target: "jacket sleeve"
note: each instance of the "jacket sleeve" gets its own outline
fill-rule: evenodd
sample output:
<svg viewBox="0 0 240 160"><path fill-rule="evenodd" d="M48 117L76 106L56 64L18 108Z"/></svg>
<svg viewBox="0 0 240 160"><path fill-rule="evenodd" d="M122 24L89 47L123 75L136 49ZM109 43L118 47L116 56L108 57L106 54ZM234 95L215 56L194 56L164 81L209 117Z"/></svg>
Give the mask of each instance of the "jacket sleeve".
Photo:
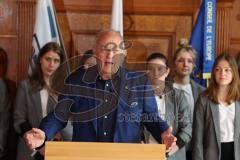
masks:
<svg viewBox="0 0 240 160"><path fill-rule="evenodd" d="M184 91L179 91L179 94L174 96L176 96L176 99L179 99L178 117L175 118L178 118L178 131L176 135L177 139L177 142L176 142L179 148L183 147L184 146L191 140L192 136L192 123L190 121L190 108L188 106L186 98L183 92Z"/></svg>
<svg viewBox="0 0 240 160"><path fill-rule="evenodd" d="M14 112L14 127L17 133L19 133L22 137L23 135L23 134L29 130L31 130L32 127L28 121L27 114L28 111L27 106L27 92L28 92L27 88L26 84L27 85L26 81L24 81L19 85L19 89L18 87L16 98Z"/></svg>
<svg viewBox="0 0 240 160"><path fill-rule="evenodd" d="M5 152L6 150L7 138L6 138L8 134L9 124L9 107L7 95L7 88L4 82L0 79L0 111L0 159L5 156L6 152Z"/></svg>
<svg viewBox="0 0 240 160"><path fill-rule="evenodd" d="M53 112L49 113L41 122L39 128L44 131L47 138L47 140L52 140L56 134L60 131L65 127L66 127L68 121L69 115L66 109L67 109L68 106L65 106L67 105L61 102L64 102L67 97L60 95L59 98L58 102Z"/></svg>
<svg viewBox="0 0 240 160"><path fill-rule="evenodd" d="M204 138L203 140L204 134L204 107L203 100L202 96L199 96L199 97L196 103L194 112L193 129L193 140L192 138L193 144L193 148L192 159L195 160L202 160L204 159L203 154L203 144Z"/></svg>

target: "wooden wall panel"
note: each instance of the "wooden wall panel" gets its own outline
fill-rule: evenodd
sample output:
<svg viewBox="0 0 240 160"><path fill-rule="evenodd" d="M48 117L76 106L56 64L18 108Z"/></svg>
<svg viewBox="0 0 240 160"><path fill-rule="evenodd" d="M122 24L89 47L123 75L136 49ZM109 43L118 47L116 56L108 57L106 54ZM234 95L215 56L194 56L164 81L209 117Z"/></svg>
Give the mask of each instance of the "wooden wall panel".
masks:
<svg viewBox="0 0 240 160"><path fill-rule="evenodd" d="M218 4L216 16L216 55L218 55L221 53L226 52L229 50L230 40L231 21L230 20L231 15L232 7L231 5L228 5L221 3L219 4Z"/></svg>
<svg viewBox="0 0 240 160"><path fill-rule="evenodd" d="M188 3L181 1L182 2L176 0L175 3L155 1L155 5L146 5L147 3L143 1L137 3L137 1L125 1L124 10L124 34L126 39L132 40L134 45L132 49L128 51L128 61L144 61L148 54L154 51L160 51L166 54L171 61L173 53L177 46L177 43L180 38L190 37L195 13L192 9L196 9L199 4L199 1ZM56 1L57 12L61 29L63 29L63 33L64 41L70 57L76 56L76 54L82 53L87 49L92 48L94 35L100 30L110 28L111 10L111 1L106 0L100 2L98 1L94 4L89 1L63 1L64 8L59 7L60 3ZM150 11L143 14L143 8ZM133 50L142 51L136 54ZM188 6L192 10L185 11ZM133 7L131 12L126 9ZM170 14L170 10L176 10ZM168 7L163 10L162 6ZM142 48L146 48L145 52L141 49ZM104 10L100 9L104 7Z"/></svg>
<svg viewBox="0 0 240 160"><path fill-rule="evenodd" d="M95 41L95 34L97 33L93 32L72 32L72 38L73 38L72 40L73 44L72 49L73 47L73 52L74 56L81 54L82 54L87 50L92 49Z"/></svg>
<svg viewBox="0 0 240 160"><path fill-rule="evenodd" d="M138 53L141 54L145 54L139 57L144 57L144 59L138 59L138 57L134 56L136 58L135 61L144 60L149 53L153 51L148 47L163 48L167 48L163 50L153 50L156 51L160 51L168 55L170 60L176 47L178 40L183 37L190 37L192 26L192 17L188 16L171 16L167 15L163 16L155 15L129 15L124 17L125 37L128 41L130 35L132 40L137 39L137 41L143 45L147 43L146 48L147 53ZM71 56L73 56L77 53L83 53L87 49L91 49L93 45L93 35L97 33L100 30L109 28L110 20L110 16L105 14L91 14L90 16L87 14L70 14L69 19L69 24L74 36L72 42L74 45ZM168 43L160 43L166 41L167 38ZM76 25L80 23L84 25ZM90 34L88 39L87 34ZM137 49L134 45L133 48ZM131 54L127 55L131 57ZM132 60L134 59L128 58Z"/></svg>
<svg viewBox="0 0 240 160"><path fill-rule="evenodd" d="M150 52L158 50L164 52L171 59L174 50L176 49L178 40L183 37L190 37L191 32L201 0L126 0L124 3L124 19L125 37L133 41L134 47L129 51L128 60L134 61L135 56L137 61L144 59ZM7 50L9 59L9 69L7 75L10 79L18 83L21 80L27 78L27 69L29 60L31 56L31 45L34 21L36 0L0 0L0 45ZM53 0L56 7L58 20L68 55L71 57L91 47L93 42L93 37L99 30L109 28L110 22L112 0L86 0L82 1L76 0ZM217 19L216 48L218 53L226 50L233 54L237 53L240 49L240 32L238 32L240 23L240 0L217 0Z"/></svg>
<svg viewBox="0 0 240 160"><path fill-rule="evenodd" d="M125 37L128 38L128 34L131 34L132 40L137 39L138 42L142 44L147 43L143 41L151 37L154 39L162 33L166 34L170 33L174 35L170 39L168 36L168 43L161 36L156 39L160 40L158 45L166 45L165 50L161 49L162 52L167 52L169 59L171 59L173 53L177 46L178 40L181 38L190 38L191 31L198 12L201 1L199 0L194 1L190 0L151 0L147 1L143 0L129 0L124 2L124 21ZM67 20L69 32L64 37L65 41L67 41L66 47L71 52L70 56L73 56L77 53L82 53L86 48L90 48L92 42L81 42L83 37L87 40L86 33L91 34L88 41L91 41L92 34L96 34L99 30L109 28L110 22L112 0L87 0L83 1L69 0L54 0L57 9L58 17L63 17ZM239 9L240 4L240 0L217 0L216 27L216 55L224 51L231 51L231 47L239 46L239 36L232 34L232 30L236 27L236 21L232 20L232 12L237 12L236 15L240 15L236 10ZM149 54L150 50L146 49L146 56L140 56L135 60L141 60ZM133 60L130 51L129 59ZM155 41L153 40L153 44L157 46ZM149 45L152 42L148 41ZM145 34L149 32L149 35ZM80 37L80 40L76 40Z"/></svg>
<svg viewBox="0 0 240 160"><path fill-rule="evenodd" d="M3 0L5 1L0 1L0 46L7 52L8 56L8 65L7 76L9 80L16 82L17 80L17 65L18 63L16 58L17 52L17 6L15 2L15 0L7 0L9 1Z"/></svg>
<svg viewBox="0 0 240 160"><path fill-rule="evenodd" d="M10 80L15 82L16 84L27 77L28 63L32 54L32 41L33 27L35 19L35 8L36 0L2 0L0 3L0 45L5 49L8 54L8 65L7 78Z"/></svg>
<svg viewBox="0 0 240 160"><path fill-rule="evenodd" d="M125 37L133 42L133 47L128 50L128 62L142 62L151 52L160 51L164 53L171 60L175 49L176 49L178 40L183 37L189 39L201 0L124 0L124 28ZM35 15L36 0L0 0L0 45L7 51L9 60L8 67L7 78L17 84L22 80L27 78L28 64L32 54L32 38ZM111 12L112 0L53 0L56 7L58 20L63 37L66 49L68 53L69 57L73 57L92 47L95 35L99 30L109 28ZM229 51L232 55L240 51L240 34L239 30L240 22L240 0L217 0L216 35L216 50L218 54L223 51ZM130 67L136 68L139 66L131 66Z"/></svg>
<svg viewBox="0 0 240 160"><path fill-rule="evenodd" d="M240 0L228 0L230 1L225 0L221 0L217 5L216 25L216 54L219 54L223 52L227 52L233 55L235 55L240 52L240 34L239 30L240 22Z"/></svg>
<svg viewBox="0 0 240 160"><path fill-rule="evenodd" d="M59 13L58 12L57 17L58 22L62 37L63 37L63 39L65 46L66 51L69 55L70 57L71 55L71 48L72 42L71 31L69 25L68 18L66 13Z"/></svg>
<svg viewBox="0 0 240 160"><path fill-rule="evenodd" d="M239 53L240 55L240 33L239 29L240 25L240 0L235 0L233 3L232 13L230 18L231 20L231 34L230 47L229 52L235 55L235 54Z"/></svg>
<svg viewBox="0 0 240 160"><path fill-rule="evenodd" d="M199 6L201 0L167 0L169 1L163 0L126 0L128 1L124 1L124 13L145 14L143 15L150 14L178 14L176 15L183 14L190 14L194 13ZM58 12L63 12L67 11L74 12L86 12L90 13L95 12L99 12L110 13L111 11L112 0L86 0L82 1L74 0L54 0L54 2L56 6Z"/></svg>
<svg viewBox="0 0 240 160"><path fill-rule="evenodd" d="M28 69L29 63L31 59L33 51L32 48L32 41L35 18L35 14L36 2L35 0L19 0L17 1L18 7L18 69L17 74L18 72L18 77L17 82L19 82L22 80L27 78Z"/></svg>
<svg viewBox="0 0 240 160"><path fill-rule="evenodd" d="M9 78L8 79L14 82L18 81L17 80L17 66L18 64L16 56L17 52L17 47L14 46L14 44L17 44L17 36L7 37L9 38L3 37L0 36L0 46L7 52L8 64L7 75L5 75ZM11 44L13 45L10 45Z"/></svg>
<svg viewBox="0 0 240 160"><path fill-rule="evenodd" d="M175 42L175 37L176 39L175 33L168 32L127 32L126 35L126 39L132 42L132 48L128 49L126 65L129 69L136 69L141 70L146 69L144 63L145 65L145 61L148 56L149 55L154 52L161 52L167 56L170 61L172 58L172 46Z"/></svg>

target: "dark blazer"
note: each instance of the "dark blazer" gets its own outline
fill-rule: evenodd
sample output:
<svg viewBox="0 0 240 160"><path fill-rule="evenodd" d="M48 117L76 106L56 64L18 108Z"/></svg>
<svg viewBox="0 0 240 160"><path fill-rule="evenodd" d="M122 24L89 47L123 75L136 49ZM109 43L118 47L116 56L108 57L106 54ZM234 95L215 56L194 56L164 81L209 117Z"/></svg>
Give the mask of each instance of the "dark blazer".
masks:
<svg viewBox="0 0 240 160"><path fill-rule="evenodd" d="M39 91L33 91L29 80L25 80L20 83L17 93L15 106L14 115L14 127L17 132L21 135L22 135L33 127L38 128L43 117L42 116L42 111L40 93ZM27 149L27 146L26 146L23 138L21 137L19 140L17 154L17 159L20 160L26 160L35 159L31 157L30 158L31 151ZM47 106L47 111L48 113L53 110L54 106L55 106L56 102L51 96L49 96Z"/></svg>
<svg viewBox="0 0 240 160"><path fill-rule="evenodd" d="M218 104L214 103L208 98L205 96L201 95L198 100L196 104L194 115L193 136L193 141L192 139L193 145L193 160L220 160L221 147L220 136L220 132L219 113ZM236 101L235 103L235 107L234 140L234 150L235 160L239 160L240 158L240 101Z"/></svg>
<svg viewBox="0 0 240 160"><path fill-rule="evenodd" d="M186 102L186 98L184 95L183 91L171 87L167 87L169 88L165 89L166 93L164 96L165 96L165 117L168 124L168 125L172 127L172 134L176 136L183 146L182 148L181 148L175 153L168 158L168 160L185 160L186 158L186 151L185 146L190 140L192 136L192 126L190 120L190 113L188 105ZM147 132L146 136L148 136L149 132ZM147 141L148 137L146 137Z"/></svg>
<svg viewBox="0 0 240 160"><path fill-rule="evenodd" d="M106 106L111 108L116 107L117 111L117 116L113 141L118 142L139 143L141 140L141 123L143 123L156 139L160 140L160 134L168 128L167 122L161 121L157 114L157 106L152 90L145 73L128 72L126 69L120 68L118 73L121 79L119 93L114 91L110 93L106 93L106 95L110 100ZM85 70L81 68L67 78L67 85L64 86L65 90L63 91L58 104L54 113L49 114L42 122L40 127L45 133L48 139L51 139L55 133L65 127L67 118L65 120L64 116L70 113L66 113L71 106L71 111L75 113L72 118L73 120L73 141L78 141L93 142L97 141L96 137L97 119L95 109L100 107L99 105L105 103L98 99L98 94L104 91L96 89L96 79L98 76L97 67L95 66ZM111 106L111 103L117 99L117 106ZM67 109L61 111L60 107L67 108ZM70 103L70 106L66 105ZM102 111L101 107L99 111Z"/></svg>
<svg viewBox="0 0 240 160"><path fill-rule="evenodd" d="M205 90L205 88L199 84L194 81L195 80L190 80L190 82L192 89L194 101L195 104L197 100L199 95Z"/></svg>
<svg viewBox="0 0 240 160"><path fill-rule="evenodd" d="M8 96L7 87L4 81L0 77L0 159L4 159L6 155L6 149L9 125L9 118L10 114L9 109L10 109L9 105Z"/></svg>

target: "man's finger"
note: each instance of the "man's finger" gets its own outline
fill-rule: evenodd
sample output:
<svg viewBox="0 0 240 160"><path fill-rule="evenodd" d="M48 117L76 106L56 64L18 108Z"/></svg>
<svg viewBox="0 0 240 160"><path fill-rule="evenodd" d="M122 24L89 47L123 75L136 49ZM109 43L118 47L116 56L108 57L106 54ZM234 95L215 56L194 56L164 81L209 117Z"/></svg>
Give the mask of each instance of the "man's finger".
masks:
<svg viewBox="0 0 240 160"><path fill-rule="evenodd" d="M41 133L41 130L37 128L32 128L32 131L35 133Z"/></svg>

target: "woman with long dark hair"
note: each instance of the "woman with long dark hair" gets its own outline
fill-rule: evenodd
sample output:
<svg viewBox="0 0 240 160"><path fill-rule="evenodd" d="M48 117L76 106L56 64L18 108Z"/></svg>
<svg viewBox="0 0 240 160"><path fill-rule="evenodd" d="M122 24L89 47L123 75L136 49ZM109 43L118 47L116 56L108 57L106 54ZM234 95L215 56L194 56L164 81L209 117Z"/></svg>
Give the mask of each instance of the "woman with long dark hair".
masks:
<svg viewBox="0 0 240 160"><path fill-rule="evenodd" d="M32 151L28 150L23 138L27 132L33 128L37 128L42 120L49 112L53 111L55 105L57 101L57 95L51 88L51 83L50 79L53 74L64 60L64 56L61 47L57 43L53 42L49 42L42 47L39 52L36 64L32 74L28 79L21 82L17 92L15 107L14 114L14 125L15 129L20 136L19 143L18 142L17 160L25 160L36 159L30 156Z"/></svg>

